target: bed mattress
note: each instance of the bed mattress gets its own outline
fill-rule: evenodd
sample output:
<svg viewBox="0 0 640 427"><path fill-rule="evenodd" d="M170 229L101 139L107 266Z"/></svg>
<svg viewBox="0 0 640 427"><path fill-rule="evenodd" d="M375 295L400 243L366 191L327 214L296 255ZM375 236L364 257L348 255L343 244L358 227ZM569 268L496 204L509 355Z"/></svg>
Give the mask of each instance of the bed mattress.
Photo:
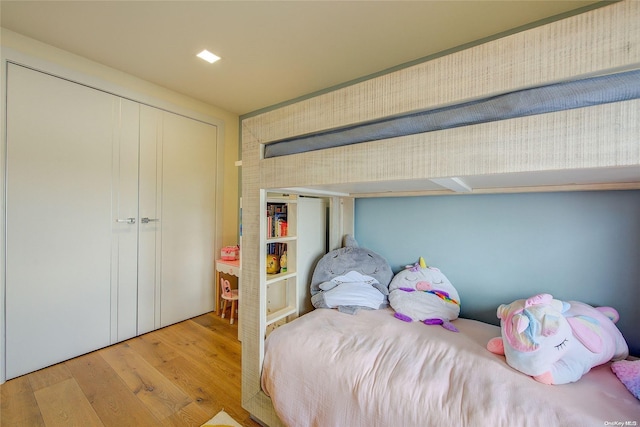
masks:
<svg viewBox="0 0 640 427"><path fill-rule="evenodd" d="M402 322L394 318L392 310L361 310L354 316L327 309L317 309L274 331L266 341L261 387L271 398L277 414L285 425L298 427L361 426L435 426L446 425L469 426L591 426L640 424L640 403L618 379L607 364L594 368L577 382L564 385L544 385L509 367L502 356L490 353L486 348L487 340L500 335L499 327L468 319L457 319L454 323L461 332L455 333L438 326Z"/></svg>

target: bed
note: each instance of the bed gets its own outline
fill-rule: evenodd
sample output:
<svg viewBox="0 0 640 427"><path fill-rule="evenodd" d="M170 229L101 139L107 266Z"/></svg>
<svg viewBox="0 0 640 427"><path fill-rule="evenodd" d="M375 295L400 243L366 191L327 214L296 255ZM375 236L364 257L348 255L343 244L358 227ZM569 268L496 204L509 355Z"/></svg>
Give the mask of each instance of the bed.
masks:
<svg viewBox="0 0 640 427"><path fill-rule="evenodd" d="M276 342L301 350L330 332L328 326L356 328L362 318L380 323L376 330L404 326L417 341L446 331L390 322L385 311L365 313L346 320L331 310L317 310L276 330L266 344L263 215L267 191L275 190L304 195L320 195L330 199L329 249L339 248L343 234L354 234L354 210L356 198L464 194L640 189L640 99L637 95L640 64L640 2L625 0L436 58L380 76L242 118L242 287L240 321L243 346L242 381L243 406L263 424L275 427L301 411L314 411L315 402L298 402L303 407L289 411L279 399L275 388L283 380L300 395L313 387L311 383L293 384L296 363L309 367L325 363L318 354L291 361L294 354L271 356ZM552 390L510 370L495 356L482 351L485 339L496 335L496 327L459 319L462 332L458 338L444 337L456 345L455 354L468 353L470 358L480 358L494 368L493 378L504 378L508 385L501 386L483 373L477 379L493 392L473 394L470 389L440 388L441 395L413 403L431 410L430 424L485 425L486 421L474 423L490 413L499 421L528 415L529 399L515 399L525 391L546 401L550 393L567 401L567 408L580 403L581 411L546 411L550 425L601 425L605 422L640 421L637 402L605 366L593 370L581 382ZM387 126L395 120L481 104L490 99L566 83L621 77L631 76L626 88L635 94L574 105L572 91L560 108L468 122L463 120L453 127L404 131L393 128L413 128L415 123ZM369 406L377 421L384 419L386 411L404 407L371 400L358 403ZM308 324L319 329L305 338L289 341L289 335ZM305 140L312 150L296 148L280 153L274 147ZM520 421L503 425L547 425L535 419ZM314 425L359 425L356 418L353 423L320 423ZM359 417L358 412L343 411L343 417ZM338 397L339 383L337 388L324 392ZM345 144L325 143L328 136ZM446 381L463 374L456 369ZM494 398L508 403L490 405ZM443 356L446 350L432 350ZM320 376L321 367L312 371Z"/></svg>
<svg viewBox="0 0 640 427"><path fill-rule="evenodd" d="M552 386L542 384L508 366L503 357L490 353L486 348L486 342L500 334L498 327L469 319L458 319L453 322L460 332L453 333L441 327L402 322L395 318L393 309L363 310L354 315L345 314L333 309L317 309L272 332L267 340L261 387L271 397L279 418L288 426L424 426L439 425L476 426L581 426L626 425L637 425L640 421L640 403L613 373L608 363L595 368L575 383Z"/></svg>

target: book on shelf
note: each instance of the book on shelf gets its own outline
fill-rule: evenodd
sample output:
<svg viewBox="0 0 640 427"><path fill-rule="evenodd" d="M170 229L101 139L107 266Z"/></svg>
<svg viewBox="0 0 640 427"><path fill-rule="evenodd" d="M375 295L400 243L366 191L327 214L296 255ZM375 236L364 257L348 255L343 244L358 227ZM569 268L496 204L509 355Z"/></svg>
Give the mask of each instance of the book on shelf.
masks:
<svg viewBox="0 0 640 427"><path fill-rule="evenodd" d="M285 203L268 203L267 208L267 214L268 216L272 216L276 214L284 214L286 217L287 209L287 204Z"/></svg>
<svg viewBox="0 0 640 427"><path fill-rule="evenodd" d="M273 205L269 204L267 211L267 238L271 238L286 237L288 232L286 205Z"/></svg>
<svg viewBox="0 0 640 427"><path fill-rule="evenodd" d="M280 256L286 252L287 250L287 243L279 242L276 242L272 243L268 243L267 246L267 254L274 254Z"/></svg>

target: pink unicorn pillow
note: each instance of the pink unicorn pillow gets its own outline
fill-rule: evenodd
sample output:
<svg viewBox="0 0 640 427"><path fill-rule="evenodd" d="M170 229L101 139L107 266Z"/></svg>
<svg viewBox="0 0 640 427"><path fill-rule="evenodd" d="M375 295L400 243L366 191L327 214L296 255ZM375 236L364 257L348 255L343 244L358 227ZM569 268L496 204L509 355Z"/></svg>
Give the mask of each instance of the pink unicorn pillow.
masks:
<svg viewBox="0 0 640 427"><path fill-rule="evenodd" d="M501 338L492 338L487 345L488 350L497 354L504 354L509 365L543 383L550 384L562 384L577 381L593 367L603 364L611 360L619 360L628 357L628 346L620 331L614 324L619 318L617 311L610 307L595 307L576 301L565 302L555 299L550 294L540 294L524 300L517 300L508 305L502 304L496 312L501 322Z"/></svg>

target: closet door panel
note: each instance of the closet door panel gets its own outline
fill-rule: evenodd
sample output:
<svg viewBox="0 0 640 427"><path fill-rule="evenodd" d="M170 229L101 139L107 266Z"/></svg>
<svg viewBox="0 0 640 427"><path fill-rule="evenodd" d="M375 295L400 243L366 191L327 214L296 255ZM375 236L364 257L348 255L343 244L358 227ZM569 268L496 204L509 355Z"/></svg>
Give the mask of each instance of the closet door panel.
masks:
<svg viewBox="0 0 640 427"><path fill-rule="evenodd" d="M8 72L7 142L6 325L6 377L11 378L98 348L110 344L111 250L111 233L115 218L112 214L113 128L118 101L113 96L18 66L10 64Z"/></svg>
<svg viewBox="0 0 640 427"><path fill-rule="evenodd" d="M138 263L138 230L140 226L138 215L138 174L139 152L139 104L125 99L119 99L118 103L119 107L114 130L114 148L113 152L114 178L113 207L116 212L113 219L112 270L112 301L117 302L112 305L111 313L112 323L111 343L125 340L137 335L137 303L138 281L137 273ZM134 217L135 223L121 222Z"/></svg>
<svg viewBox="0 0 640 427"><path fill-rule="evenodd" d="M160 208L162 185L162 120L163 114L162 110L142 105L140 109L140 116L139 211L142 218L156 219L161 221L152 221L140 224L138 256L138 334L142 334L158 328L160 324L160 282L161 226L163 222L160 213Z"/></svg>
<svg viewBox="0 0 640 427"><path fill-rule="evenodd" d="M163 116L162 165L162 207L161 224L162 228L161 281L161 327L214 310L214 266L216 171L216 127L177 115L165 112Z"/></svg>

